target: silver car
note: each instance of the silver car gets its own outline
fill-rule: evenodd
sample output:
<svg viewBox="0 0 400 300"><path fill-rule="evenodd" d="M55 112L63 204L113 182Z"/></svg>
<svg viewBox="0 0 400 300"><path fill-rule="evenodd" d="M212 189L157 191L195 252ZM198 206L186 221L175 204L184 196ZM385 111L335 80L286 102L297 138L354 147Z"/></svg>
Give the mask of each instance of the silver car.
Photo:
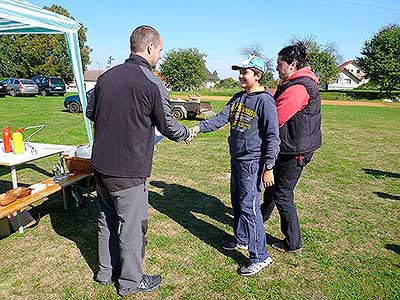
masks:
<svg viewBox="0 0 400 300"><path fill-rule="evenodd" d="M12 96L25 95L35 96L38 92L38 87L32 80L28 79L9 78L6 81L8 93Z"/></svg>

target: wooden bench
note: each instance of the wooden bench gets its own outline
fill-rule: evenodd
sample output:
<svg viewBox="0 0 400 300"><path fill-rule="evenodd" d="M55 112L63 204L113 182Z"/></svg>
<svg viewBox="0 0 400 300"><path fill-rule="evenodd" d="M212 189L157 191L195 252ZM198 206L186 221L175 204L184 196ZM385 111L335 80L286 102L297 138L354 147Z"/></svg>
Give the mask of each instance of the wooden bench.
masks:
<svg viewBox="0 0 400 300"><path fill-rule="evenodd" d="M70 174L68 177L64 178L57 182L54 182L53 178L49 178L41 182L41 184L45 184L46 188L35 193L29 195L25 197L17 199L17 200L5 206L0 206L0 219L5 218L15 213L17 213L18 230L21 234L23 231L23 227L21 221L19 217L20 212L32 204L52 194L61 190L63 191L64 208L67 209L67 200L65 188L83 179L90 177L93 174Z"/></svg>

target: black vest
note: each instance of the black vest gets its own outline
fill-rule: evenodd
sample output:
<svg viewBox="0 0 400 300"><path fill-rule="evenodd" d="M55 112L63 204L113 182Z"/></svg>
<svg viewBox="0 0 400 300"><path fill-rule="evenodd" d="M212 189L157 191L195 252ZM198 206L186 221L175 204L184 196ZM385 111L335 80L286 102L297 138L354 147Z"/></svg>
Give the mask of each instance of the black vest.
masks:
<svg viewBox="0 0 400 300"><path fill-rule="evenodd" d="M287 89L292 86L297 84L302 85L305 87L310 97L309 102L305 108L298 112L283 125L280 128L280 137L281 141L280 150L280 154L302 154L314 151L320 147L322 142L321 123L321 102L318 87L315 81L308 77L300 77L287 82L279 86L274 96L275 100Z"/></svg>

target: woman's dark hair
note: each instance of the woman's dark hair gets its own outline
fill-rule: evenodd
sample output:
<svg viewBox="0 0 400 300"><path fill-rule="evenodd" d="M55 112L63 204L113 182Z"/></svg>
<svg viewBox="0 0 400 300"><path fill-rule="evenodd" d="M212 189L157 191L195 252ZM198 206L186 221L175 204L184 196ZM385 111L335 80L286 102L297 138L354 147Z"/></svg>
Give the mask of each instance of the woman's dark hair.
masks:
<svg viewBox="0 0 400 300"><path fill-rule="evenodd" d="M282 60L288 62L286 63L290 64L294 61L296 61L296 65L297 69L300 69L308 65L307 49L304 43L303 43L299 41L295 44L290 46L284 47L278 54L278 56L280 56Z"/></svg>

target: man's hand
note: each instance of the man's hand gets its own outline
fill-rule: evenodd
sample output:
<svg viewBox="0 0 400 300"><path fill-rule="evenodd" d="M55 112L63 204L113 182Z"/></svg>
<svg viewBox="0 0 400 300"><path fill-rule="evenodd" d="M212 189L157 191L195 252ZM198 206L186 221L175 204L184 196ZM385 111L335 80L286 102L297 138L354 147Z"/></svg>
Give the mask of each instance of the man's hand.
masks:
<svg viewBox="0 0 400 300"><path fill-rule="evenodd" d="M190 144L191 142L197 135L200 131L200 127L197 125L191 128L190 129L190 136L185 140L186 144Z"/></svg>
<svg viewBox="0 0 400 300"><path fill-rule="evenodd" d="M200 131L200 129L199 125L197 125L191 128L190 127L191 136L192 134L195 138Z"/></svg>
<svg viewBox="0 0 400 300"><path fill-rule="evenodd" d="M264 188L271 187L274 185L274 179L273 170L265 170L262 179Z"/></svg>

